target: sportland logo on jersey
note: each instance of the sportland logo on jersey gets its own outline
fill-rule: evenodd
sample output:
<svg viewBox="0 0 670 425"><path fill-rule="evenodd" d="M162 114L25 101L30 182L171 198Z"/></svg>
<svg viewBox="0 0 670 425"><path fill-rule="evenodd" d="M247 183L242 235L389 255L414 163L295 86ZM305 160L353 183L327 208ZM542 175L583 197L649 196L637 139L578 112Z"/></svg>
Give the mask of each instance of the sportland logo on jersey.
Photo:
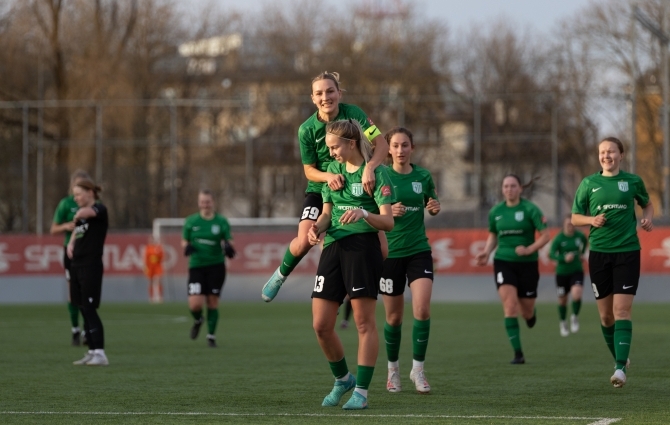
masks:
<svg viewBox="0 0 670 425"><path fill-rule="evenodd" d="M422 183L420 182L412 182L412 187L414 192L418 194L422 193Z"/></svg>
<svg viewBox="0 0 670 425"><path fill-rule="evenodd" d="M220 230L220 226L215 224L213 225L212 226L211 231L213 235L219 234Z"/></svg>
<svg viewBox="0 0 670 425"><path fill-rule="evenodd" d="M619 190L623 192L627 192L628 190L628 182L623 181L619 181L618 184Z"/></svg>
<svg viewBox="0 0 670 425"><path fill-rule="evenodd" d="M524 212L522 211L519 211L515 212L515 220L520 222L521 221L524 219Z"/></svg>
<svg viewBox="0 0 670 425"><path fill-rule="evenodd" d="M353 195L356 196L361 196L363 193L363 188L362 183L352 183L351 190Z"/></svg>

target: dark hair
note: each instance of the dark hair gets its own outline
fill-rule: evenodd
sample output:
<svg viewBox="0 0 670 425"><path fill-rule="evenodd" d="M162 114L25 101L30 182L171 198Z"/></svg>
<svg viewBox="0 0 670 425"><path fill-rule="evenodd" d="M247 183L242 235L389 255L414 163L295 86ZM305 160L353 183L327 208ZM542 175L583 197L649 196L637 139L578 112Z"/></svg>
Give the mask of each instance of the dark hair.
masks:
<svg viewBox="0 0 670 425"><path fill-rule="evenodd" d="M405 135L408 137L412 147L414 147L413 135L409 129L402 127L396 126L389 130L384 136L385 139L389 145L390 147L390 142L392 137L396 134L400 133Z"/></svg>
<svg viewBox="0 0 670 425"><path fill-rule="evenodd" d="M74 186L90 191L93 191L94 195L94 199L99 200L99 194L102 190L101 186L96 185L94 181L90 178L83 178L79 177L76 181Z"/></svg>
<svg viewBox="0 0 670 425"><path fill-rule="evenodd" d="M317 81L328 79L334 82L337 89L338 90L340 90L339 83L340 77L339 73L336 72L332 72L324 71L312 79L312 84Z"/></svg>
<svg viewBox="0 0 670 425"><path fill-rule="evenodd" d="M526 183L522 183L520 177L515 174L511 173L506 175L503 178L503 182L506 177L511 177L515 178L522 189L526 189L532 187L533 183L541 177L539 176L532 177L530 181Z"/></svg>
<svg viewBox="0 0 670 425"><path fill-rule="evenodd" d="M200 195L207 195L213 198L214 198L212 191L209 189L200 189L198 193Z"/></svg>
<svg viewBox="0 0 670 425"><path fill-rule="evenodd" d="M615 143L618 147L621 154L625 153L624 152L624 146L623 144L618 138L614 137L608 137L601 140L600 144L604 142L610 142Z"/></svg>
<svg viewBox="0 0 670 425"><path fill-rule="evenodd" d="M325 133L334 135L344 139L355 141L358 149L366 162L370 160L372 156L372 145L367 139L360 124L356 119L350 119L344 120L333 121L327 124Z"/></svg>
<svg viewBox="0 0 670 425"><path fill-rule="evenodd" d="M71 188L76 185L75 184L77 180L82 179L91 179L90 175L84 170L82 169L77 169L71 174L70 179L70 188Z"/></svg>

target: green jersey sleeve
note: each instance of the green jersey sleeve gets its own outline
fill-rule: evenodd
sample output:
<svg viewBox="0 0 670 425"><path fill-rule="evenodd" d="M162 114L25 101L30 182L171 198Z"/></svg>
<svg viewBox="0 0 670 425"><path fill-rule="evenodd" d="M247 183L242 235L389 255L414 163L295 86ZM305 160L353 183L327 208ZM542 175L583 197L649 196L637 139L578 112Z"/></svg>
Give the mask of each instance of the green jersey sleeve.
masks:
<svg viewBox="0 0 670 425"><path fill-rule="evenodd" d="M535 204L529 203L531 212L531 218L534 226L537 231L543 230L547 228L546 218L540 209Z"/></svg>
<svg viewBox="0 0 670 425"><path fill-rule="evenodd" d="M226 217L221 216L222 220L222 232L223 236L226 241L232 240L231 227Z"/></svg>
<svg viewBox="0 0 670 425"><path fill-rule="evenodd" d="M318 155L316 147L315 135L314 135L309 127L301 126L298 132L298 136L301 156L301 160L304 165L315 164L318 162Z"/></svg>
<svg viewBox="0 0 670 425"><path fill-rule="evenodd" d="M636 190L635 199L642 208L646 207L649 203L649 196L644 183L642 179L638 177L638 181L636 183Z"/></svg>
<svg viewBox="0 0 670 425"><path fill-rule="evenodd" d="M191 241L191 228L190 221L191 223L191 218L190 216L185 219L185 220L182 232L182 239L190 243Z"/></svg>
<svg viewBox="0 0 670 425"><path fill-rule="evenodd" d="M489 211L488 220L489 224L488 229L490 233L497 234L496 220L494 219L495 213L494 215L494 210L493 208Z"/></svg>
<svg viewBox="0 0 670 425"><path fill-rule="evenodd" d="M549 257L551 260L558 261L559 257L558 254L560 241L560 237L561 233L559 233L552 241L552 242L549 253Z"/></svg>
<svg viewBox="0 0 670 425"><path fill-rule="evenodd" d="M378 206L395 203L396 201L394 193L392 189L393 185L390 177L385 166L384 165L376 167L375 172L376 182L374 195L375 201Z"/></svg>
<svg viewBox="0 0 670 425"><path fill-rule="evenodd" d="M583 179L578 188L576 192L575 197L573 202L572 213L584 215L589 215L588 189L588 184L587 179Z"/></svg>
<svg viewBox="0 0 670 425"><path fill-rule="evenodd" d="M426 192L424 194L424 207L428 203L431 198L435 200L439 201L438 195L437 194L435 185L431 175L429 173L426 178L427 188L426 187Z"/></svg>
<svg viewBox="0 0 670 425"><path fill-rule="evenodd" d="M67 218L68 214L67 201L66 203L67 198L63 198L59 203L54 213L53 222L60 225L61 224L68 222Z"/></svg>

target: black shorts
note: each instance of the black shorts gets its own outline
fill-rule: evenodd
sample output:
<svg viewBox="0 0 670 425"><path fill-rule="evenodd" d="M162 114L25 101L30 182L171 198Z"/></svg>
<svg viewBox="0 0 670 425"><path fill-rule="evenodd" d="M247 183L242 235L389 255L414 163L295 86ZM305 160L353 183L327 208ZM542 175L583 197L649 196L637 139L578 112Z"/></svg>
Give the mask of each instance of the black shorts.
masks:
<svg viewBox="0 0 670 425"><path fill-rule="evenodd" d="M303 207L300 219L300 221L309 220L316 221L321 214L323 207L323 199L321 193L313 192L307 192L303 203Z"/></svg>
<svg viewBox="0 0 670 425"><path fill-rule="evenodd" d="M377 299L378 285L383 269L383 261L378 233L363 233L348 236L332 243L323 250L318 266L312 298L318 298L335 301L341 304L347 293L351 299L365 297Z"/></svg>
<svg viewBox="0 0 670 425"><path fill-rule="evenodd" d="M65 272L65 276L66 280L70 281L70 277L71 259L68 257L67 252L67 247L64 248L63 261L63 265Z"/></svg>
<svg viewBox="0 0 670 425"><path fill-rule="evenodd" d="M409 286L416 280L423 278L427 278L433 281L433 260L431 251L424 251L406 257L394 258L388 258L384 260L382 276L379 285L380 293L384 295L396 296L403 295L405 288L405 282Z"/></svg>
<svg viewBox="0 0 670 425"><path fill-rule="evenodd" d="M583 271L579 271L568 275L556 275L556 280L557 290L558 296L564 296L568 294L570 290L573 285L578 285L582 286L583 284L584 275Z"/></svg>
<svg viewBox="0 0 670 425"><path fill-rule="evenodd" d="M188 295L211 295L220 296L224 284L226 273L225 263L218 264L199 267L189 268L189 275L187 289Z"/></svg>
<svg viewBox="0 0 670 425"><path fill-rule="evenodd" d="M504 284L509 284L516 287L518 298L537 298L537 291L539 280L539 268L538 261L520 262L514 262L494 259L494 277L497 289Z"/></svg>
<svg viewBox="0 0 670 425"><path fill-rule="evenodd" d="M606 253L590 251L589 258L589 267L591 284L596 299L601 299L613 294L623 294L636 295L640 274L640 250L617 253Z"/></svg>
<svg viewBox="0 0 670 425"><path fill-rule="evenodd" d="M98 264L82 266L70 265L70 297L71 303L81 308L85 305L91 305L96 309L100 306L102 282L104 269L102 262Z"/></svg>

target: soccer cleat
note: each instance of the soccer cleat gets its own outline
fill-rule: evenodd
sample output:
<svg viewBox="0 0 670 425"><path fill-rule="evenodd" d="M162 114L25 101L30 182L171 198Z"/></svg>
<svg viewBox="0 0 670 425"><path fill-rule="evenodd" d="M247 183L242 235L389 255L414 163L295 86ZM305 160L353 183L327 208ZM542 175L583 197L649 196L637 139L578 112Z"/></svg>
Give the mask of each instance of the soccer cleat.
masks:
<svg viewBox="0 0 670 425"><path fill-rule="evenodd" d="M207 335L207 339L208 347L212 348L216 348L217 347L216 340L215 336L210 334L211 335Z"/></svg>
<svg viewBox="0 0 670 425"><path fill-rule="evenodd" d="M568 337L570 334L567 323L565 320L561 320L559 324L560 335L563 337Z"/></svg>
<svg viewBox="0 0 670 425"><path fill-rule="evenodd" d="M528 328L532 328L535 326L537 318L535 312L534 314L530 319L526 320L526 321Z"/></svg>
<svg viewBox="0 0 670 425"><path fill-rule="evenodd" d="M109 361L104 353L94 353L92 359L87 362L86 363L87 366L105 366L109 365Z"/></svg>
<svg viewBox="0 0 670 425"><path fill-rule="evenodd" d="M194 321L194 323L190 331L190 338L192 339L196 339L199 333L200 328L203 322L203 318L199 318L201 319L197 321Z"/></svg>
<svg viewBox="0 0 670 425"><path fill-rule="evenodd" d="M359 410L368 409L367 398L358 392L354 391L350 399L342 407L342 409L347 410Z"/></svg>
<svg viewBox="0 0 670 425"><path fill-rule="evenodd" d="M81 332L79 331L74 331L76 332L72 332L72 340L71 345L74 346L81 346Z"/></svg>
<svg viewBox="0 0 670 425"><path fill-rule="evenodd" d="M625 385L626 381L626 376L623 370L619 369L616 369L612 377L610 378L610 382L613 384L614 388L621 388Z"/></svg>
<svg viewBox="0 0 670 425"><path fill-rule="evenodd" d="M336 380L333 388L329 394L325 397L322 403L322 407L332 407L338 405L343 395L347 392L355 387L356 383L355 377L350 373L347 381L342 381Z"/></svg>
<svg viewBox="0 0 670 425"><path fill-rule="evenodd" d="M342 329L347 329L349 325L349 323L348 321L343 319L341 322L340 327Z"/></svg>
<svg viewBox="0 0 670 425"><path fill-rule="evenodd" d="M580 326L579 321L577 316L573 314L572 316L571 314L570 325L570 329L572 333L577 333L579 330Z"/></svg>
<svg viewBox="0 0 670 425"><path fill-rule="evenodd" d="M412 369L410 375L410 379L415 385L416 389L419 394L429 394L431 389L429 384L426 379L425 374L423 369Z"/></svg>
<svg viewBox="0 0 670 425"><path fill-rule="evenodd" d="M387 383L386 387L388 391L392 393L396 393L401 391L401 384L399 372L399 368L388 368L388 374Z"/></svg>
<svg viewBox="0 0 670 425"><path fill-rule="evenodd" d="M273 300L276 296L279 290L286 279L286 277L279 275L279 267L273 274L269 280L262 289L262 298L265 302L269 302Z"/></svg>
<svg viewBox="0 0 670 425"><path fill-rule="evenodd" d="M522 352L516 352L515 355L514 359L509 363L513 364L525 364L525 360L524 356Z"/></svg>
<svg viewBox="0 0 670 425"><path fill-rule="evenodd" d="M86 365L89 361L93 359L94 355L95 354L91 353L87 352L83 358L79 360L73 362L73 365Z"/></svg>

